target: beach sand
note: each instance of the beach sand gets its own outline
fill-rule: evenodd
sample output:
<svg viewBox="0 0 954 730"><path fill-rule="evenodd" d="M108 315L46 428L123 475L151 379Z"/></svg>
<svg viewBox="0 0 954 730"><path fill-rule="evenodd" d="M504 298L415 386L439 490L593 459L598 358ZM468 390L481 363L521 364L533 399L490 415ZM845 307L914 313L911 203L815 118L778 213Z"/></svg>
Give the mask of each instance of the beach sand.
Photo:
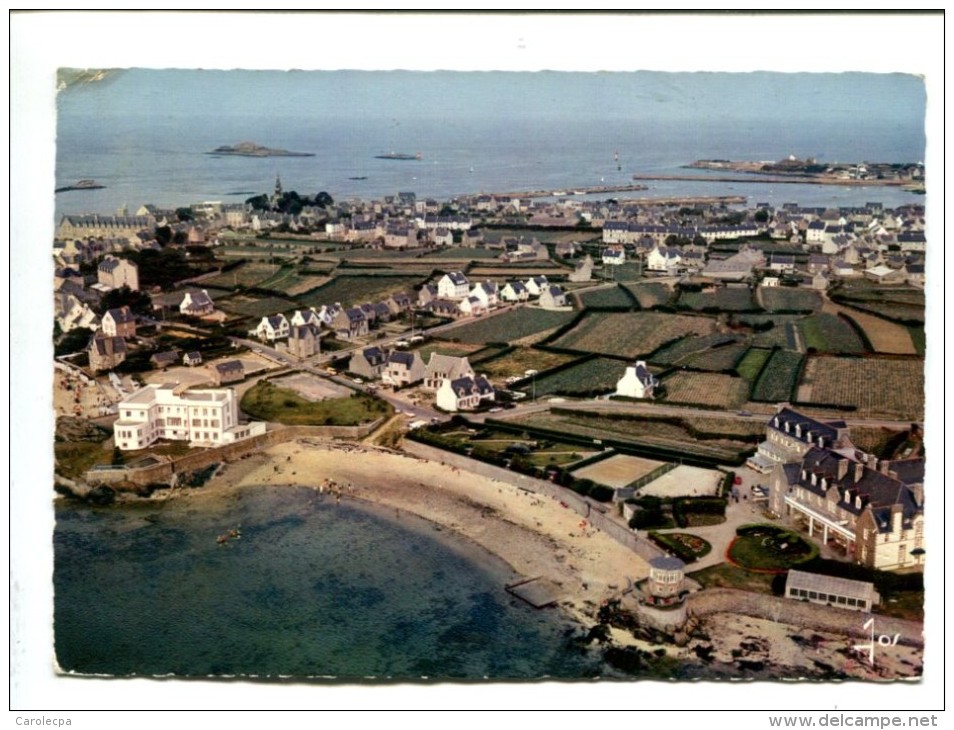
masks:
<svg viewBox="0 0 954 730"><path fill-rule="evenodd" d="M591 625L600 602L616 597L629 582L648 576L648 564L639 556L596 529L557 500L526 492L509 484L442 464L376 448L333 444L312 445L296 441L279 445L229 464L201 490L177 491L179 495L198 500L221 498L236 489L256 485L292 485L340 491L342 499L363 499L401 511L412 513L453 531L497 556L523 577L545 577L559 587L559 603L584 624Z"/></svg>
<svg viewBox="0 0 954 730"><path fill-rule="evenodd" d="M380 448L345 444L293 442L282 444L227 464L203 489L166 492L167 497L196 501L228 499L238 490L258 485L295 485L340 493L342 499L362 499L395 509L396 518L403 512L412 513L450 530L501 558L519 575L548 578L560 589L559 605L584 627L593 627L601 602L618 598L625 587L649 575L646 561L592 526L581 524L581 517L556 500L520 490L510 484L434 462ZM707 638L695 638L686 647L665 646L666 653L674 659L697 664L696 646L711 645L711 659L729 672L738 667L740 677L765 678L779 667L779 676L823 677L829 670L860 679L893 679L918 677L922 650L904 646L880 648L876 668L844 650L853 640L747 616L719 613L704 618L700 627ZM659 648L615 627L610 632L614 644L651 651ZM762 663L766 669L753 676L739 661Z"/></svg>

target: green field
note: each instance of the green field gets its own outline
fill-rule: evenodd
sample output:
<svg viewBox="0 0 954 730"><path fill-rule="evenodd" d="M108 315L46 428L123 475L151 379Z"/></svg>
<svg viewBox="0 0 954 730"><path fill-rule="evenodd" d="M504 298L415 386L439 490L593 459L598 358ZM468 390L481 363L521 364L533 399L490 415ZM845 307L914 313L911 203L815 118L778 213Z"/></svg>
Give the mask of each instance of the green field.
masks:
<svg viewBox="0 0 954 730"><path fill-rule="evenodd" d="M478 369L480 373L492 378L499 379L518 376L523 377L526 370L534 369L541 372L573 360L573 356L533 349L528 347L518 347L505 355L480 363Z"/></svg>
<svg viewBox="0 0 954 730"><path fill-rule="evenodd" d="M672 290L665 284L657 282L646 282L648 283L630 284L624 285L626 289L635 296L641 308L648 309L668 303L673 295Z"/></svg>
<svg viewBox="0 0 954 730"><path fill-rule="evenodd" d="M589 352L631 358L652 353L664 344L690 334L709 335L715 330L715 321L709 318L640 311L631 313L589 313L571 330L550 344L557 347L583 352Z"/></svg>
<svg viewBox="0 0 954 730"><path fill-rule="evenodd" d="M620 286L615 287L585 292L581 294L577 295L584 309L595 308L631 309L636 308L637 304L634 298L629 294L627 290Z"/></svg>
<svg viewBox="0 0 954 730"><path fill-rule="evenodd" d="M736 368L739 375L752 383L758 376L763 366L773 352L770 349L754 347L749 349Z"/></svg>
<svg viewBox="0 0 954 730"><path fill-rule="evenodd" d="M498 258L502 253L501 249L472 248L450 247L429 252L423 257L428 260L434 259L441 260L447 259L464 261L490 259Z"/></svg>
<svg viewBox="0 0 954 730"><path fill-rule="evenodd" d="M692 355L717 347L738 341L737 336L721 334L722 333L702 336L688 336L653 353L651 361L655 363L666 364L674 364Z"/></svg>
<svg viewBox="0 0 954 730"><path fill-rule="evenodd" d="M666 391L665 402L707 406L722 409L737 409L748 400L749 388L747 380L723 374L678 371L673 373L663 381Z"/></svg>
<svg viewBox="0 0 954 730"><path fill-rule="evenodd" d="M773 351L760 376L753 386L751 396L753 400L769 402L780 402L792 400L792 394L796 384L803 356L796 352L781 349Z"/></svg>
<svg viewBox="0 0 954 730"><path fill-rule="evenodd" d="M722 311L726 312L739 311L749 311L759 309L752 297L752 292L747 288L719 288L714 291L692 292L683 292L679 295L677 306L681 308L686 308L696 311Z"/></svg>
<svg viewBox="0 0 954 730"><path fill-rule="evenodd" d="M297 297L303 307L317 307L339 303L345 307L384 300L394 293L411 291L414 286L421 283L422 277L397 276L350 275L346 276L337 276L326 284Z"/></svg>
<svg viewBox="0 0 954 730"><path fill-rule="evenodd" d="M499 315L481 318L450 330L443 333L443 337L464 343L481 344L489 342L505 342L512 343L527 337L554 329L567 323L576 315L572 312L550 311L522 306Z"/></svg>
<svg viewBox="0 0 954 730"><path fill-rule="evenodd" d="M356 425L373 421L379 417L393 415L393 408L384 401L363 395L356 395L313 402L306 399L289 389L278 387L264 380L257 384L245 393L241 401L241 409L254 418L267 421L275 421L288 425Z"/></svg>
<svg viewBox="0 0 954 730"><path fill-rule="evenodd" d="M822 302L817 292L809 290L786 287L762 287L759 295L765 309L770 312L781 311L799 311L814 312L821 308Z"/></svg>
<svg viewBox="0 0 954 730"><path fill-rule="evenodd" d="M536 397L547 395L559 395L585 397L615 391L616 385L625 372L626 362L605 358L596 358L553 374L538 376L533 383L524 383L519 389L529 394L535 392Z"/></svg>
<svg viewBox="0 0 954 730"><path fill-rule="evenodd" d="M734 344L708 350L694 354L680 360L677 365L703 370L722 372L733 371L749 348L747 344Z"/></svg>
<svg viewBox="0 0 954 730"><path fill-rule="evenodd" d="M242 264L231 270L203 280L201 285L231 289L237 287L254 287L273 276L282 268L280 265L261 262L251 262Z"/></svg>
<svg viewBox="0 0 954 730"><path fill-rule="evenodd" d="M847 322L836 315L822 312L810 316L799 322L805 346L807 349L819 352L834 353L857 354L865 352L864 343L855 329Z"/></svg>
<svg viewBox="0 0 954 730"><path fill-rule="evenodd" d="M300 307L295 301L274 297L255 298L246 296L236 296L222 302L220 308L224 311L256 318L289 312Z"/></svg>

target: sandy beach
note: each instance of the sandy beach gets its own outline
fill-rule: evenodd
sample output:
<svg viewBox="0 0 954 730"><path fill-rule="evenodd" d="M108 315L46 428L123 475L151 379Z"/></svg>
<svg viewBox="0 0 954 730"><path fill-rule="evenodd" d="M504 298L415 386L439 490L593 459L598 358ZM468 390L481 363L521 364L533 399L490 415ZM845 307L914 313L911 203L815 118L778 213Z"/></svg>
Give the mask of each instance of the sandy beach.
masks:
<svg viewBox="0 0 954 730"><path fill-rule="evenodd" d="M559 605L585 628L593 627L600 604L619 597L625 587L649 575L646 561L590 525L557 500L526 492L502 481L463 471L451 466L376 447L299 441L282 444L225 465L201 490L176 490L157 497L196 501L228 499L239 490L258 485L306 486L347 499L364 500L395 509L395 514L412 513L448 529L499 557L521 576L546 578L559 588ZM694 664L700 662L700 646L722 670L716 674L728 676L735 672L755 679L773 675L774 668L785 676L819 676L832 672L859 679L917 678L922 660L920 648L892 646L880 652L877 669L845 649L854 643L846 638L731 613L718 613L702 618L688 646L666 645L669 658ZM629 631L613 628L610 635L615 645L652 651L661 647L636 638Z"/></svg>
<svg viewBox="0 0 954 730"><path fill-rule="evenodd" d="M523 577L546 577L560 588L560 604L583 624L591 625L600 602L617 596L629 582L648 576L648 564L639 556L581 520L580 516L556 500L529 493L503 482L466 472L447 465L372 447L331 444L314 445L294 442L280 445L228 465L200 491L179 491L175 493L191 500L219 499L232 491L254 485L292 485L340 491L342 499L362 499L418 515L452 531L496 555Z"/></svg>

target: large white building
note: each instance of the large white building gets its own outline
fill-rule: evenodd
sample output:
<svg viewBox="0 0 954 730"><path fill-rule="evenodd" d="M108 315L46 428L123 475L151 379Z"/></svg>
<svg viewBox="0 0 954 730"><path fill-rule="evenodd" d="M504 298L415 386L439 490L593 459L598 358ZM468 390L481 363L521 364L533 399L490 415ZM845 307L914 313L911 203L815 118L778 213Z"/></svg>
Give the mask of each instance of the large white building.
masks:
<svg viewBox="0 0 954 730"><path fill-rule="evenodd" d="M114 442L120 450L136 450L146 448L160 439L187 440L191 445L213 446L231 443L266 431L264 421L240 426L238 418L238 404L234 389L205 389L185 390L186 386L168 383L160 385L150 384L129 396L118 404L118 419L114 425Z"/></svg>

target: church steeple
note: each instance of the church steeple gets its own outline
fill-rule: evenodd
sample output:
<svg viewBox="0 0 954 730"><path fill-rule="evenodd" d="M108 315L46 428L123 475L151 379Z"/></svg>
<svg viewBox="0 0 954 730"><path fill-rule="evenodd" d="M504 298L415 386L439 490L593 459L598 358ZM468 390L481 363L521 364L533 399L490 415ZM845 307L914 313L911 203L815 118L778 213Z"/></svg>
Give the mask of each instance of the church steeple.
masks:
<svg viewBox="0 0 954 730"><path fill-rule="evenodd" d="M275 187L274 196L276 200L280 200L283 193L282 186L279 174L276 174L276 180Z"/></svg>

